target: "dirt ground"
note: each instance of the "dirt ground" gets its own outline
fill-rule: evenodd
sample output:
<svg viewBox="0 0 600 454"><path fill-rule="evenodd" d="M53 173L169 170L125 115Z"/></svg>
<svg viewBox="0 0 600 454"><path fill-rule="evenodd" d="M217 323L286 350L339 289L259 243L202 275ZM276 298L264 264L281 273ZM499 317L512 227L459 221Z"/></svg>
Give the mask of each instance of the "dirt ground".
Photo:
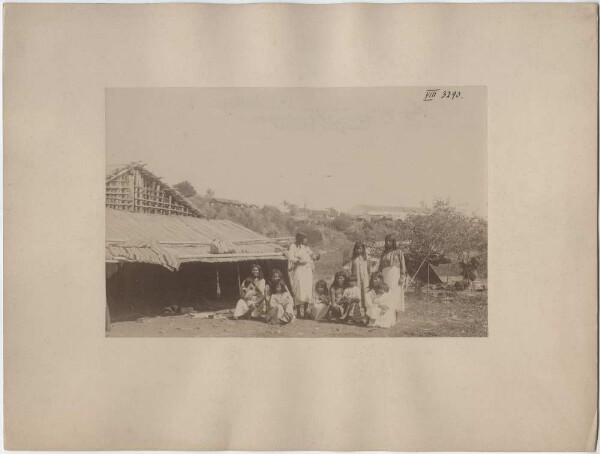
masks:
<svg viewBox="0 0 600 454"><path fill-rule="evenodd" d="M487 314L487 292L476 292L469 290L460 292L450 291L431 291L422 293L406 292L406 311L401 315L397 325L389 329L373 328L298 319L291 324L282 326L272 326L260 321L250 320L234 320L229 317L229 313L223 311L170 316L143 317L133 321L114 322L107 336L112 337L435 337L484 337L488 335Z"/></svg>

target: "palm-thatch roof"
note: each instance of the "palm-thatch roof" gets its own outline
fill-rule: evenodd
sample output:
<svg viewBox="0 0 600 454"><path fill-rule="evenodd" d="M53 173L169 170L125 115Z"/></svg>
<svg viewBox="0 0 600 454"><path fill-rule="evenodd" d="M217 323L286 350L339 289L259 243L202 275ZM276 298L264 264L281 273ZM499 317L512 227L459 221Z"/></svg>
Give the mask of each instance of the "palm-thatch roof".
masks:
<svg viewBox="0 0 600 454"><path fill-rule="evenodd" d="M139 163L134 163L124 166L114 166L107 168L106 187L106 262L133 262L157 264L176 271L185 262L205 262L210 263L264 260L286 260L284 246L289 242L288 238L274 239L268 238L230 220L205 219L200 211L189 202L177 191L165 183ZM227 253L213 253L215 241L227 243L230 249Z"/></svg>

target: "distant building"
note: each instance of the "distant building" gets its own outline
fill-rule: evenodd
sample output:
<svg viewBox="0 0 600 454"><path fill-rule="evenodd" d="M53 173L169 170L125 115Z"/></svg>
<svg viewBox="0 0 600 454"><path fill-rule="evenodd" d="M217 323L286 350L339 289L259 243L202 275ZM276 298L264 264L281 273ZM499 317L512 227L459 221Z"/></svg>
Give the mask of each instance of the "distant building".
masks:
<svg viewBox="0 0 600 454"><path fill-rule="evenodd" d="M303 223L307 223L311 220L310 219L309 213L308 213L303 210L302 211L298 210L298 212L297 212L291 216L294 221L297 222Z"/></svg>
<svg viewBox="0 0 600 454"><path fill-rule="evenodd" d="M383 206L362 205L356 205L347 213L356 218L370 221L380 219L405 220L410 214L418 214L423 212L423 208L411 207Z"/></svg>
<svg viewBox="0 0 600 454"><path fill-rule="evenodd" d="M292 216L292 219L297 222L305 222L316 221L333 220L337 215L337 211L332 208L322 209L318 209L298 208Z"/></svg>
<svg viewBox="0 0 600 454"><path fill-rule="evenodd" d="M330 220L334 219L337 215L337 211L332 208L328 208L324 209L311 209L307 210L311 219L322 220Z"/></svg>
<svg viewBox="0 0 600 454"><path fill-rule="evenodd" d="M229 206L233 206L241 208L258 208L258 205L249 204L236 200L230 199L216 198L212 198L209 202L210 205L215 206L222 206L224 205Z"/></svg>

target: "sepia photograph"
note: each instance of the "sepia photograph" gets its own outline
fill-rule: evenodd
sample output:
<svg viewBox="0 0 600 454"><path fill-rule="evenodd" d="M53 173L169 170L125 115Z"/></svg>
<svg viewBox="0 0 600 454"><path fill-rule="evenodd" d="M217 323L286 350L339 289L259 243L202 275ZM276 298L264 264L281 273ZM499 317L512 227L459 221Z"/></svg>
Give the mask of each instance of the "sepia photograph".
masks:
<svg viewBox="0 0 600 454"><path fill-rule="evenodd" d="M156 3L130 4L5 4L3 59L4 186L3 431L5 449L22 451L395 452L577 452L596 450L598 430L598 255L598 127L598 5L589 3L259 4Z"/></svg>
<svg viewBox="0 0 600 454"><path fill-rule="evenodd" d="M313 88L111 88L105 90L106 177L105 183L106 337L484 337L488 336L487 97L485 86L441 87Z"/></svg>

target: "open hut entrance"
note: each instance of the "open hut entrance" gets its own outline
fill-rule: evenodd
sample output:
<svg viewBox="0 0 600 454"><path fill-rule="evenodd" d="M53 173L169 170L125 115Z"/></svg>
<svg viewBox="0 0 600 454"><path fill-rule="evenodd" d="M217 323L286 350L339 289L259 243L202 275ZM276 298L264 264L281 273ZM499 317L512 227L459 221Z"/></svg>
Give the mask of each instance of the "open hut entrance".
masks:
<svg viewBox="0 0 600 454"><path fill-rule="evenodd" d="M198 262L182 264L178 271L173 272L159 265L140 263L122 263L115 267L111 263L110 272L107 264L106 294L111 320L116 321L136 318L143 315L160 315L165 307L192 308L197 311L203 311L233 308L239 297L239 283L250 275L252 264L259 263L266 278L275 267L284 273L288 287L290 286L287 270L287 262L279 260L253 260L253 261L218 263L204 263Z"/></svg>

